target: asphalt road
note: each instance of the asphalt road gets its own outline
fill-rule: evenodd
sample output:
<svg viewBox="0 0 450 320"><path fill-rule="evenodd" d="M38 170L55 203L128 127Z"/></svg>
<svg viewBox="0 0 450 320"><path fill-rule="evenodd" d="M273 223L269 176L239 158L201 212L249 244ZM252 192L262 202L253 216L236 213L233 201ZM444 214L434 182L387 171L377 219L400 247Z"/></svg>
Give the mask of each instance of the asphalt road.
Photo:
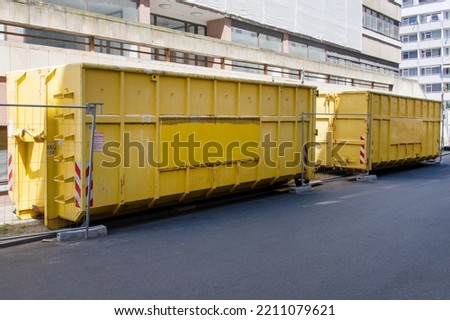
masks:
<svg viewBox="0 0 450 320"><path fill-rule="evenodd" d="M450 299L450 157L446 157L444 166L426 165L410 170L380 175L377 183L335 182L316 187L310 195L274 194L191 212L183 215L112 229L108 237L76 243L36 243L0 249L0 299Z"/></svg>

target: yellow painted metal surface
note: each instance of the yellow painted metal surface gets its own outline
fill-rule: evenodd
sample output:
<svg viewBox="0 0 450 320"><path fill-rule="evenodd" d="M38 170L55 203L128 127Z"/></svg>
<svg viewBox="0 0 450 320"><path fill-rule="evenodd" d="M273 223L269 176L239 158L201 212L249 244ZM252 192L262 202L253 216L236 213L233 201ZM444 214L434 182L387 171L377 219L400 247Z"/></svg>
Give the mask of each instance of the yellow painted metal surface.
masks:
<svg viewBox="0 0 450 320"><path fill-rule="evenodd" d="M12 109L7 116L15 133L9 136L9 149L15 160L14 190L9 193L18 207L18 214L22 216L38 211L44 215L46 225L53 227L83 220L85 213L89 150L92 126L91 119L83 109L63 108L64 105L84 105L90 102L101 102L105 104L97 114L94 149L94 169L92 212L93 218L127 213L164 205L169 205L247 190L276 185L298 177L303 173L306 179L312 179L313 169L304 167L301 160L301 142L314 141L315 124L314 116L305 117L302 131L302 113L315 113L315 88L281 83L231 79L83 64L55 67L8 74L8 103L61 105L61 108L33 108L32 112L22 107ZM21 128L25 128L32 134L17 135Z"/></svg>
<svg viewBox="0 0 450 320"><path fill-rule="evenodd" d="M426 100L372 92L346 92L337 94L329 95L324 94L319 97L317 103L317 123L318 135L317 142L321 144L316 153L317 157L316 161L317 165L341 167L359 170L371 170L388 167L394 167L436 158L440 153L441 104L437 101Z"/></svg>

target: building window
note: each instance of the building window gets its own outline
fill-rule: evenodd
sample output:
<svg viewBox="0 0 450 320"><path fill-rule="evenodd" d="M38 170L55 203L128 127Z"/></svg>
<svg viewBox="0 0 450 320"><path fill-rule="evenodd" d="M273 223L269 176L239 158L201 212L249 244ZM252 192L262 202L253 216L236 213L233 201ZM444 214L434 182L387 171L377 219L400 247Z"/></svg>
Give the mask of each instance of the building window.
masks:
<svg viewBox="0 0 450 320"><path fill-rule="evenodd" d="M403 77L417 77L418 75L418 69L416 68L411 68L407 69L403 69L401 73Z"/></svg>
<svg viewBox="0 0 450 320"><path fill-rule="evenodd" d="M441 30L435 30L437 31L433 31L425 32L421 33L421 40L433 40L440 39L442 38L442 34Z"/></svg>
<svg viewBox="0 0 450 320"><path fill-rule="evenodd" d="M417 50L413 50L415 51L407 51L402 53L402 59L404 60L413 59L417 59L418 57L418 55Z"/></svg>
<svg viewBox="0 0 450 320"><path fill-rule="evenodd" d="M232 28L232 42L248 46L258 47L258 36L257 32L254 32L242 29L236 28Z"/></svg>
<svg viewBox="0 0 450 320"><path fill-rule="evenodd" d="M403 18L402 19L401 25L403 26L414 25L418 24L418 20L417 16L412 16Z"/></svg>
<svg viewBox="0 0 450 320"><path fill-rule="evenodd" d="M437 0L419 0L419 5L429 4L431 3L435 3L439 1Z"/></svg>
<svg viewBox="0 0 450 320"><path fill-rule="evenodd" d="M424 91L427 93L433 93L442 92L442 84L440 83L436 84L427 84L423 85Z"/></svg>
<svg viewBox="0 0 450 320"><path fill-rule="evenodd" d="M437 66L433 67L427 67L421 68L421 76L427 76L436 75L440 75L442 72L442 70L440 66Z"/></svg>
<svg viewBox="0 0 450 320"><path fill-rule="evenodd" d="M421 15L421 23L429 23L441 21L443 20L442 17L442 13L431 13L433 14L429 14Z"/></svg>
<svg viewBox="0 0 450 320"><path fill-rule="evenodd" d="M154 25L172 29L173 30L202 35L206 36L206 27L202 25L195 24L185 21L170 18L157 15L151 14L151 24Z"/></svg>
<svg viewBox="0 0 450 320"><path fill-rule="evenodd" d="M371 30L384 35L395 39L399 39L399 22L384 15L380 13L363 6L363 24L364 28Z"/></svg>
<svg viewBox="0 0 450 320"><path fill-rule="evenodd" d="M421 50L421 58L430 58L441 57L441 50L440 48L437 48L433 49Z"/></svg>
<svg viewBox="0 0 450 320"><path fill-rule="evenodd" d="M414 43L418 41L418 37L416 33L412 34L404 35L402 35L401 39L403 43Z"/></svg>
<svg viewBox="0 0 450 320"><path fill-rule="evenodd" d="M289 54L295 56L304 58L308 58L308 46L305 44L300 43L293 41L289 41Z"/></svg>
<svg viewBox="0 0 450 320"><path fill-rule="evenodd" d="M24 43L47 46L69 49L78 50L87 50L89 42L88 38L55 32L26 28L17 28L16 32L24 34Z"/></svg>
<svg viewBox="0 0 450 320"><path fill-rule="evenodd" d="M41 2L44 2L77 9L100 14L112 16L125 19L125 20L138 21L137 0L117 0L113 1L109 0L94 0L96 1L88 0L69 1L65 0L41 0Z"/></svg>
<svg viewBox="0 0 450 320"><path fill-rule="evenodd" d="M326 51L323 49L311 46L309 46L309 51L308 49L309 57L312 60L322 61L326 61Z"/></svg>
<svg viewBox="0 0 450 320"><path fill-rule="evenodd" d="M262 48L278 52L282 52L282 34L277 32L244 24L243 23L233 22L233 25L231 29L232 33L232 42L244 45Z"/></svg>
<svg viewBox="0 0 450 320"><path fill-rule="evenodd" d="M260 48L268 49L274 51L281 52L282 50L282 42L281 37L277 37L273 36L267 34L259 33L258 38L258 43Z"/></svg>
<svg viewBox="0 0 450 320"><path fill-rule="evenodd" d="M403 0L403 6L401 7L405 8L412 7L413 5L413 0Z"/></svg>

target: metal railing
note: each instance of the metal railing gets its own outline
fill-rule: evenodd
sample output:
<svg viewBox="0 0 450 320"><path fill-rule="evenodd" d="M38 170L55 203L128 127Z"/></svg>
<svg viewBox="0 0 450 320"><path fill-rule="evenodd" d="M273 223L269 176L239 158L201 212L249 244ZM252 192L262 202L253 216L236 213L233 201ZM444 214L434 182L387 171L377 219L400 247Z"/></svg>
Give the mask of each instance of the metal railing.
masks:
<svg viewBox="0 0 450 320"><path fill-rule="evenodd" d="M47 37L44 35L46 31L26 27L22 27L11 25L6 25L5 30L0 32L8 42L8 37L18 37L25 43L31 43L77 50L125 56L127 57L185 64L211 68L212 67L218 67L222 69L237 69L244 72L255 73L263 75L271 75L275 74L297 80L318 82L343 85L353 87L360 87L368 89L377 89L387 91L393 91L393 85L388 83L364 80L340 75L335 75L300 69L288 69L284 66L279 65L237 60L224 56L213 56L203 52L185 52L168 48L155 47L147 44L129 41L127 42L112 41L105 38L60 32L49 32ZM16 28L16 31L8 31L8 27ZM34 34L40 31L42 35Z"/></svg>

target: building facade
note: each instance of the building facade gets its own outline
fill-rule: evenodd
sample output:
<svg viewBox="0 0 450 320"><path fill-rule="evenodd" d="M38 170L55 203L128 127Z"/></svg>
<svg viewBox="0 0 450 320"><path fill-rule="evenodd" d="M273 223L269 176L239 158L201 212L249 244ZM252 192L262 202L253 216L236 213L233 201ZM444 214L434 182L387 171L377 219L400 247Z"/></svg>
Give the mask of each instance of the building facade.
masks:
<svg viewBox="0 0 450 320"><path fill-rule="evenodd" d="M46 0L0 0L3 9L0 18L0 36L3 52L7 54L5 48L19 43L30 49L24 60L9 52L9 61L0 71L0 77L10 70L40 66L51 62L44 53L46 49L56 48L63 49L70 55L77 55L78 51L88 51L91 58L97 54L113 55L136 59L140 62L151 60L191 64L201 66L211 66L211 56L215 53L208 49L212 46L192 49L190 43L196 40L185 35L194 35L217 46L211 39L219 39L231 46L235 45L261 49L260 57L269 51L301 59L306 65L301 69L314 71L315 64L307 65L308 61L340 66L355 71L368 71L383 75L399 75L400 52L399 29L401 7L399 1L355 0L334 1L330 0L311 1L303 0L255 0L251 1L233 0ZM150 28L155 36L167 36L162 39L139 39L129 34L125 38L122 27L131 25ZM230 56L227 67L234 70L251 71L252 63L259 64L265 59L242 57L241 61ZM155 35L161 30L157 26L173 31ZM82 23L87 17L97 22ZM176 45L170 47L169 41L175 38ZM60 16L64 12L62 22L53 16ZM264 73L264 70L253 70L254 73ZM169 58L165 49L171 50ZM350 70L340 70L342 75ZM79 54L81 60L87 54ZM189 54L181 49L185 51L197 51ZM331 75L339 72L327 72ZM42 46L37 54L38 46Z"/></svg>
<svg viewBox="0 0 450 320"><path fill-rule="evenodd" d="M402 60L400 66L402 76L416 80L419 82L428 98L436 100L443 100L445 110L444 115L444 141L445 145L449 145L449 124L448 119L450 107L450 0L403 0L402 20L400 30L400 36L403 43L402 50Z"/></svg>
<svg viewBox="0 0 450 320"><path fill-rule="evenodd" d="M120 65L144 68L158 67L185 69L189 72L218 69L222 72L246 72L248 76L266 76L283 77L314 84L336 86L339 90L357 88L385 90L400 94L423 95L415 81L409 81L399 77L399 67L401 55L401 43L400 38L401 0L316 0L59 0L0 0L0 103L5 103L6 81L5 74L9 71L79 62ZM5 109L0 111L0 122L2 141L6 135Z"/></svg>

